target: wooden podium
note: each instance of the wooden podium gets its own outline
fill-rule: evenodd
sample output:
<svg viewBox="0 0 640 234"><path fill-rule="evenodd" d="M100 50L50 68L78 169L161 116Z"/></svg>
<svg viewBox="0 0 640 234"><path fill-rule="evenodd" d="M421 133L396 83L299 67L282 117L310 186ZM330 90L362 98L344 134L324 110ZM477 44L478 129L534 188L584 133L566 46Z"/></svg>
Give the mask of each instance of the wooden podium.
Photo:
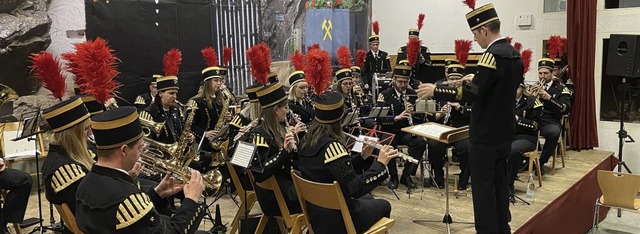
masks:
<svg viewBox="0 0 640 234"><path fill-rule="evenodd" d="M450 144L468 138L469 134L469 126L465 126L458 128L451 127L449 126L431 122L407 127L401 129L402 131L419 136L425 138L438 141L446 144Z"/></svg>

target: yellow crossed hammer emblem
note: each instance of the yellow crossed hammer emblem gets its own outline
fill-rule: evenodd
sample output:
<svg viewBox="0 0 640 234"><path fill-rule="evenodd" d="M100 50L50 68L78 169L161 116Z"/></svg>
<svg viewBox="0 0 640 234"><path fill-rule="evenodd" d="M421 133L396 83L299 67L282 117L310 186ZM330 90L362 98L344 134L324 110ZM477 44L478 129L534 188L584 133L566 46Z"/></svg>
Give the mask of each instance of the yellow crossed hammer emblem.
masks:
<svg viewBox="0 0 640 234"><path fill-rule="evenodd" d="M333 29L331 20L327 19L325 19L322 24L322 30L326 31L325 32L323 39L323 41L326 41L326 39L328 36L331 41L332 39L331 30Z"/></svg>

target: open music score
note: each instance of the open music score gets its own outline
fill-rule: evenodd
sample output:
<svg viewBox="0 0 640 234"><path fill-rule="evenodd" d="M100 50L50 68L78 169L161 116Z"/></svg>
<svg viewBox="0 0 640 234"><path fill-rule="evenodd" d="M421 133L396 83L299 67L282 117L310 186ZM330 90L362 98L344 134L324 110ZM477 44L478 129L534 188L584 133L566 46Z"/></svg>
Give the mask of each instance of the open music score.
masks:
<svg viewBox="0 0 640 234"><path fill-rule="evenodd" d="M231 163L235 165L240 166L244 168L248 168L250 166L256 151L256 145L241 141L239 141L236 147L235 151L231 160Z"/></svg>
<svg viewBox="0 0 640 234"><path fill-rule="evenodd" d="M469 132L469 127L467 126L456 128L436 123L431 122L423 124L407 127L401 129L402 131L433 140L439 141L447 144L452 143L468 138Z"/></svg>

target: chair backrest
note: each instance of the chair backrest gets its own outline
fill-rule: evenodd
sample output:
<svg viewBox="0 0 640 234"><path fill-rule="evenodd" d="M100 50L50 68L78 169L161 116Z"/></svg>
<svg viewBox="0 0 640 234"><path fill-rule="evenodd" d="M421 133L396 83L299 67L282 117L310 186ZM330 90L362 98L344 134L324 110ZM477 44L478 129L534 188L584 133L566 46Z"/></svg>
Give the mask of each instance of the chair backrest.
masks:
<svg viewBox="0 0 640 234"><path fill-rule="evenodd" d="M76 220L68 205L65 202L61 205L55 204L54 206L59 213L65 225L68 230L75 234L79 234L82 233L79 229L77 225Z"/></svg>
<svg viewBox="0 0 640 234"><path fill-rule="evenodd" d="M226 165L228 169L233 185L234 184L237 191L237 194L244 194L245 192L243 185L240 180L233 165L229 162L227 162ZM243 196L240 196L242 200L243 198L244 200Z"/></svg>
<svg viewBox="0 0 640 234"><path fill-rule="evenodd" d="M633 205L637 195L640 190L640 175L618 172L599 170L597 176L599 186L603 194L603 204L606 205L631 209L639 209Z"/></svg>
<svg viewBox="0 0 640 234"><path fill-rule="evenodd" d="M292 214L290 214L289 210L283 195L275 177L271 176L266 180L262 182L256 182L255 184L261 188L272 191L274 194L283 219L288 228L291 228L294 220ZM256 177L251 176L254 178Z"/></svg>
<svg viewBox="0 0 640 234"><path fill-rule="evenodd" d="M310 230L312 230L312 225L308 219L309 215L307 210L306 203L307 202L323 208L341 211L347 233L356 233L350 213L339 184L335 181L330 184L313 182L302 178L293 171L291 172L298 199L305 215L306 220Z"/></svg>

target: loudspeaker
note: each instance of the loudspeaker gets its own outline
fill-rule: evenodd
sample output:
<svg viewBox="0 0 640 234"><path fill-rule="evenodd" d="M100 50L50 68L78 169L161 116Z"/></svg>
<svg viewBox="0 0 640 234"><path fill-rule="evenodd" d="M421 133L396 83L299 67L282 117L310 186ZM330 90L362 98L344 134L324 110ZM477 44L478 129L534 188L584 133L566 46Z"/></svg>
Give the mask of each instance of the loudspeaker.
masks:
<svg viewBox="0 0 640 234"><path fill-rule="evenodd" d="M606 73L607 75L631 78L640 77L640 35L632 35L610 34L607 63L606 68Z"/></svg>

